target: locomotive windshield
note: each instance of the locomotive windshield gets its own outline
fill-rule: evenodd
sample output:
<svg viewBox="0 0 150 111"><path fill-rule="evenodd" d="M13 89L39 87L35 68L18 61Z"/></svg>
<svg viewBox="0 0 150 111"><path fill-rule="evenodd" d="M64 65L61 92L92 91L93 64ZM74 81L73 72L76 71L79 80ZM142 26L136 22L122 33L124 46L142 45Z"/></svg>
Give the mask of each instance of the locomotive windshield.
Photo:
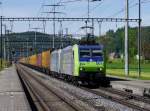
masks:
<svg viewBox="0 0 150 111"><path fill-rule="evenodd" d="M101 57L103 55L101 50L95 50L93 49L83 50L84 49L80 50L80 58L86 58L97 57Z"/></svg>
<svg viewBox="0 0 150 111"><path fill-rule="evenodd" d="M80 45L79 48L79 60L84 62L87 61L85 62L89 61L93 62L91 61L95 62L94 61L96 62L99 61L103 61L103 48L102 47L98 45L94 46L95 45L84 46Z"/></svg>
<svg viewBox="0 0 150 111"><path fill-rule="evenodd" d="M101 57L103 55L101 51L102 50L92 50L92 57Z"/></svg>
<svg viewBox="0 0 150 111"><path fill-rule="evenodd" d="M91 57L90 50L80 50L80 57L82 58L87 57Z"/></svg>

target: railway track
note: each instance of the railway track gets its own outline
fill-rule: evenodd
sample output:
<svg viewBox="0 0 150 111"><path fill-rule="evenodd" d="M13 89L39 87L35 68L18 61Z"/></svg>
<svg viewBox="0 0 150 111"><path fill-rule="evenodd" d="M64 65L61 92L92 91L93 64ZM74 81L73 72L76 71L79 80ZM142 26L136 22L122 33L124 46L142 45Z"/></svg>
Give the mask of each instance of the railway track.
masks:
<svg viewBox="0 0 150 111"><path fill-rule="evenodd" d="M19 74L23 80L25 84L30 92L32 96L35 100L34 100L38 110L41 111L60 111L58 110L65 111L97 111L97 110L86 104L81 101L81 100L77 98L73 98L73 97L69 95L67 96L65 93L65 92L58 91L56 88L52 87L49 86L44 83L40 78L36 77L36 75L26 70L21 66L17 65L17 67Z"/></svg>
<svg viewBox="0 0 150 111"><path fill-rule="evenodd" d="M119 90L112 88L105 88L101 87L102 90L108 91L113 93L114 94L120 95L121 96L125 96L127 100L128 99L132 99L131 100L133 99L137 101L140 101L144 103L150 104L150 99L146 97L140 96L141 95L132 94L132 93Z"/></svg>
<svg viewBox="0 0 150 111"><path fill-rule="evenodd" d="M134 109L136 110L143 111L150 111L150 107L149 100L145 99L144 99L141 97L133 96L135 95L131 94L131 95L127 93L112 89L105 88L93 89L89 89L82 87L82 89L83 89L90 92L103 97L108 99L119 103ZM141 98L141 101L140 99Z"/></svg>
<svg viewBox="0 0 150 111"><path fill-rule="evenodd" d="M70 104L69 107L73 109L71 110L76 110L80 111L81 110L85 110L85 106L88 110L92 111L91 107L92 105L94 109L95 110L116 110L112 108L115 107L119 107L118 109L122 111L123 110L127 110L127 106L131 111L150 111L150 100L137 95L133 95L133 94L125 92L110 88L105 88L101 87L98 89L91 89L79 86L79 87L72 86L72 85L60 80L59 80L58 84L56 81L53 83L53 80L51 80L51 84L54 84L55 84L55 88L51 88L54 89L49 91L59 98L61 98L62 102L65 101L66 104ZM27 70L25 70L27 68L23 67L24 73L28 73L33 79L37 81L43 86L47 88L42 90L46 91L45 90L50 86L46 86L44 85L49 83L43 83L48 79L45 77L46 76L34 74L29 74L31 72ZM66 98L67 96L67 94L62 94L66 91L67 93L68 91L70 95L68 96L75 96L75 98L71 99ZM103 104L101 103L99 103L97 106L97 101L100 102L100 101L104 101L108 103L106 104L103 102ZM40 95L39 99L42 100L41 103L44 103L46 101L42 99ZM114 106L114 104L120 104L120 107L119 105ZM46 105L48 106L46 102L45 105L43 104L43 106L47 106ZM86 103L90 104L90 106L86 105L85 105ZM39 78L42 78L43 80L42 82ZM29 89L36 89L36 87L32 88ZM83 103L84 105L83 104L81 108L81 103ZM60 91L59 91L61 88L62 92ZM106 101L104 100L107 99ZM117 103L112 103L115 102ZM58 88L59 90L57 90ZM38 98L37 96L36 98ZM36 94L35 95L36 97ZM108 100L110 101L107 101ZM124 106L121 106L122 105ZM108 108L109 107L111 108Z"/></svg>

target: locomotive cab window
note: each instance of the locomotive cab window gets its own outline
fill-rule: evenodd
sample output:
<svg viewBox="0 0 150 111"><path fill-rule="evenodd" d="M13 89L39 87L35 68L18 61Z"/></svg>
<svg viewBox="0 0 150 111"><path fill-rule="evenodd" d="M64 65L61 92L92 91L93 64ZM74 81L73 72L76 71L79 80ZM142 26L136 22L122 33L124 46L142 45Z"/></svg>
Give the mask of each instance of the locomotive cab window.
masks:
<svg viewBox="0 0 150 111"><path fill-rule="evenodd" d="M80 57L82 58L86 57L90 57L90 50L80 50Z"/></svg>
<svg viewBox="0 0 150 111"><path fill-rule="evenodd" d="M92 50L92 57L99 57L103 56L103 54L101 50Z"/></svg>

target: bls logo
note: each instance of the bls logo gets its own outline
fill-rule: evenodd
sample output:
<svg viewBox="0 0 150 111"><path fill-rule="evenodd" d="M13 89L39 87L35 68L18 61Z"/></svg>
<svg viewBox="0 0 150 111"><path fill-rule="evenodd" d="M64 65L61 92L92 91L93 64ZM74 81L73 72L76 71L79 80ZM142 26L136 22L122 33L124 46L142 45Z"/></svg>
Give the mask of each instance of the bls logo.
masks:
<svg viewBox="0 0 150 111"><path fill-rule="evenodd" d="M102 63L100 62L96 62L97 65L100 65Z"/></svg>
<svg viewBox="0 0 150 111"><path fill-rule="evenodd" d="M94 60L90 59L90 63L91 62Z"/></svg>

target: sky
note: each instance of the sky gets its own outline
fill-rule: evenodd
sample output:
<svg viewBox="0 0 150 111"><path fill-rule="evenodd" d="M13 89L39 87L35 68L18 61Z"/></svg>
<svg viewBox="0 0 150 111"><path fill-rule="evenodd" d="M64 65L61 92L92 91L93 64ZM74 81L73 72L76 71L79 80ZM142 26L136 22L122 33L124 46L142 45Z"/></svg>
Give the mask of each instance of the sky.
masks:
<svg viewBox="0 0 150 111"><path fill-rule="evenodd" d="M52 17L52 15L43 13L44 12L48 12L52 10L52 8L50 7L45 7L42 5L48 5L56 3L58 3L59 1L64 2L62 3L61 3L63 6L57 8L57 11L63 12L64 14L57 15L57 17L87 17L87 0L82 0L80 1L78 0L75 2L63 3L67 1L76 1L74 0L0 0L2 3L0 7L1 11L1 15L5 17ZM95 2L90 2L90 17L119 17L124 18L125 16L125 12L120 10L124 9L125 5L125 0L103 0ZM8 23L7 21L7 28L11 30L11 26L14 32L21 32L26 31L33 30L32 28L38 27L43 28L43 23L37 22L14 22ZM78 34L82 34L86 33L80 28L85 25L85 22L62 22L63 26L64 32L67 27L69 29L69 33ZM140 0L143 2L142 5L142 26L150 26L150 0ZM120 27L124 27L124 23L115 23L105 22L107 23L102 23L102 34L105 34L105 32L111 29L115 30ZM135 4L138 3L138 0L129 0L129 4L130 8L129 15L130 18L137 18L138 16L138 6ZM46 32L48 33L52 33L52 23L47 21L46 26ZM98 23L95 23L95 33L97 36L99 32ZM59 31L60 27L60 23L56 23L56 28L57 32ZM137 23L130 23L130 26L137 26ZM41 30L40 30L38 31L43 31Z"/></svg>

